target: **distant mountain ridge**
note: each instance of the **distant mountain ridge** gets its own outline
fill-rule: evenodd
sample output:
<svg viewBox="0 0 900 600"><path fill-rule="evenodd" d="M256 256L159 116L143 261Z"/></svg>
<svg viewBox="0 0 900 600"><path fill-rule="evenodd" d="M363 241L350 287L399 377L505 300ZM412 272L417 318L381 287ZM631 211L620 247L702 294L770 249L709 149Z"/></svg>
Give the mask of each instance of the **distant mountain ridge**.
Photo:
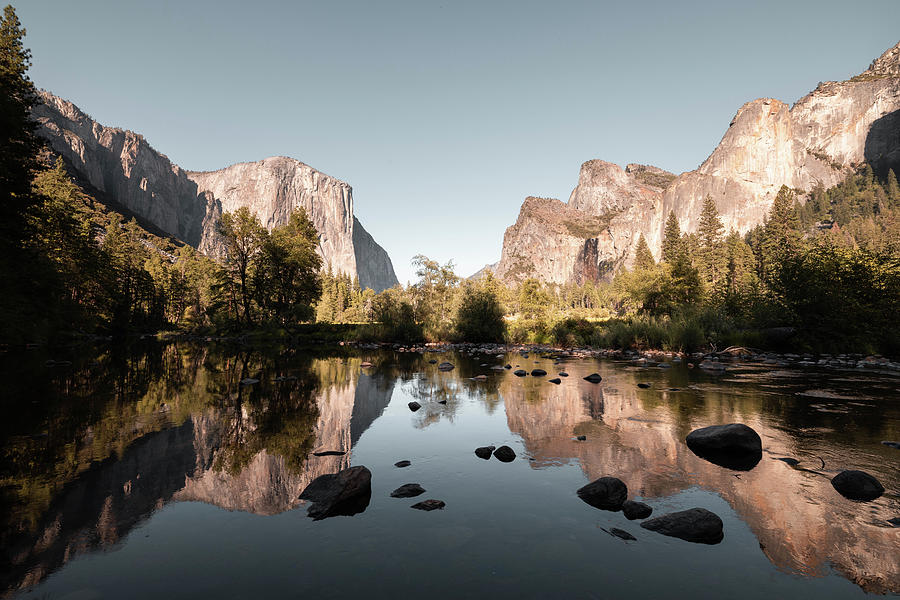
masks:
<svg viewBox="0 0 900 600"><path fill-rule="evenodd" d="M359 277L360 285L380 291L398 283L390 258L354 216L352 190L349 184L324 174L297 160L285 157L273 157L250 163L241 163L211 172L186 171L152 148L140 134L124 129L106 127L96 122L73 104L43 90L32 113L39 124L38 133L87 183L163 232L214 256L222 255L222 244L215 226L223 213L246 205L268 229L286 223L291 210L303 206L319 232L319 253L332 270Z"/></svg>
<svg viewBox="0 0 900 600"><path fill-rule="evenodd" d="M847 81L820 83L816 89L791 107L778 100L763 97L741 106L715 150L697 169L677 176L652 166L632 164L625 168L596 159L582 164L578 182L567 204L555 199L526 198L515 223L506 230L496 274L509 283L533 276L554 284L610 278L620 266L629 266L641 233L659 259L664 225L670 210L678 217L682 232L696 231L704 198L709 194L715 201L725 227L743 233L763 221L781 185L807 192L820 183L827 187L837 184L864 161L883 172L892 167L900 174L900 42L880 56L865 71Z"/></svg>

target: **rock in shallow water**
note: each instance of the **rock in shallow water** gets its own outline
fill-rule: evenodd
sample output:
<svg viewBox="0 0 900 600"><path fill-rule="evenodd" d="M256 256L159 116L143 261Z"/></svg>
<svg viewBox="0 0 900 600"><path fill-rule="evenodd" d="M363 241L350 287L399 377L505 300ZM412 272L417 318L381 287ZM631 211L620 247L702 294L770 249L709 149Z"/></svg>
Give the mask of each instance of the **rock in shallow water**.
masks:
<svg viewBox="0 0 900 600"><path fill-rule="evenodd" d="M421 408L421 404L417 402L413 401L408 403L408 406L410 410L414 412L419 410Z"/></svg>
<svg viewBox="0 0 900 600"><path fill-rule="evenodd" d="M456 367L451 363L447 362L443 362L438 365L438 369L442 371L449 371L454 369Z"/></svg>
<svg viewBox="0 0 900 600"><path fill-rule="evenodd" d="M645 503L628 500L622 504L622 510L625 517L630 520L639 519L644 519L648 517L652 514L652 508Z"/></svg>
<svg viewBox="0 0 900 600"><path fill-rule="evenodd" d="M421 502L415 504L410 507L414 509L426 511L430 511L438 509L442 509L445 507L445 503L442 501L434 499L428 499Z"/></svg>
<svg viewBox="0 0 900 600"><path fill-rule="evenodd" d="M855 470L845 470L834 477L831 481L833 487L843 496L849 499L857 501L869 501L874 500L881 496L885 490L881 483L874 477L866 472Z"/></svg>
<svg viewBox="0 0 900 600"><path fill-rule="evenodd" d="M531 375L537 377L544 376L548 373L545 370L541 369L534 369L531 371Z"/></svg>
<svg viewBox="0 0 900 600"><path fill-rule="evenodd" d="M651 387L649 383L638 383L637 386L638 387L642 389L648 389Z"/></svg>
<svg viewBox="0 0 900 600"><path fill-rule="evenodd" d="M524 370L522 369L518 369L514 371L514 375L521 377L525 377L528 373Z"/></svg>
<svg viewBox="0 0 900 600"><path fill-rule="evenodd" d="M391 492L390 496L396 498L406 498L415 497L425 493L426 490L416 483L407 483Z"/></svg>
<svg viewBox="0 0 900 600"><path fill-rule="evenodd" d="M621 539L627 541L636 541L637 539L631 534L621 529L615 528L610 528L609 530L603 529L606 532L613 536Z"/></svg>
<svg viewBox="0 0 900 600"><path fill-rule="evenodd" d="M495 457L502 462L512 462L516 457L515 452L508 446L504 445L494 450L493 455Z"/></svg>
<svg viewBox="0 0 900 600"><path fill-rule="evenodd" d="M346 454L346 451L339 451L330 450L324 451L313 452L313 455L318 457L329 456L341 456Z"/></svg>
<svg viewBox="0 0 900 600"><path fill-rule="evenodd" d="M602 377L597 373L593 373L589 375L583 378L583 379L592 383L598 383L602 381Z"/></svg>
<svg viewBox="0 0 900 600"><path fill-rule="evenodd" d="M396 462L394 466L400 468L402 468L407 467L411 465L411 461L407 460L402 460L397 462Z"/></svg>
<svg viewBox="0 0 900 600"><path fill-rule="evenodd" d="M617 478L606 476L598 479L588 484L577 490L577 494L583 501L592 506L603 510L616 511L620 510L627 497L627 488L624 482Z"/></svg>
<svg viewBox="0 0 900 600"><path fill-rule="evenodd" d="M735 470L750 471L762 458L761 439L753 429L743 424L733 423L731 424L709 426L692 431L686 438L686 442L691 451L698 456L715 464Z"/></svg>
<svg viewBox="0 0 900 600"><path fill-rule="evenodd" d="M492 445L488 446L476 448L475 453L477 457L487 460L489 460L492 454L496 447Z"/></svg>
<svg viewBox="0 0 900 600"><path fill-rule="evenodd" d="M722 521L717 515L703 508L693 508L688 510L671 513L647 520L639 524L642 528L695 543L716 544L720 543L724 537Z"/></svg>
<svg viewBox="0 0 900 600"><path fill-rule="evenodd" d="M323 475L315 479L304 489L298 498L314 502L308 509L308 516L318 520L339 515L350 516L364 511L368 505L371 495L371 473L365 466L354 466L334 474Z"/></svg>

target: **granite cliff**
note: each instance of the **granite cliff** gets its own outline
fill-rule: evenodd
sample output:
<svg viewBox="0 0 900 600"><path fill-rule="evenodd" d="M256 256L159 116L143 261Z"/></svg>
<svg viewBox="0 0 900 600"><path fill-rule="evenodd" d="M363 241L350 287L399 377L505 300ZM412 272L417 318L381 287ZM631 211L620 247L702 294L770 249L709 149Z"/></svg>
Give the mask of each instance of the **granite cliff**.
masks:
<svg viewBox="0 0 900 600"><path fill-rule="evenodd" d="M670 211L674 211L684 232L696 231L703 200L708 194L714 199L726 228L744 233L764 219L781 185L805 192L820 184L829 187L839 182L863 162L868 162L877 170L900 169L900 43L880 56L863 73L847 81L820 83L817 88L792 106L766 97L741 106L714 152L695 170L677 176L648 165L631 164L625 167L594 159L582 165L579 180L567 203L552 199L526 198L515 224L506 230L497 275L510 282L533 276L554 283L611 277L618 268L629 263L641 233L659 258L664 223Z"/></svg>
<svg viewBox="0 0 900 600"><path fill-rule="evenodd" d="M85 183L98 192L99 197L134 214L146 224L214 256L222 254L222 246L215 227L222 213L246 206L269 228L285 223L292 209L303 206L319 232L319 253L334 271L358 276L362 286L379 291L398 283L390 259L354 216L352 190L348 184L320 172L299 161L284 157L274 157L255 162L237 164L212 172L193 172L184 170L157 151L139 134L131 131L103 126L92 119L72 103L46 92L40 92L40 101L34 108L39 134L57 154L61 155Z"/></svg>

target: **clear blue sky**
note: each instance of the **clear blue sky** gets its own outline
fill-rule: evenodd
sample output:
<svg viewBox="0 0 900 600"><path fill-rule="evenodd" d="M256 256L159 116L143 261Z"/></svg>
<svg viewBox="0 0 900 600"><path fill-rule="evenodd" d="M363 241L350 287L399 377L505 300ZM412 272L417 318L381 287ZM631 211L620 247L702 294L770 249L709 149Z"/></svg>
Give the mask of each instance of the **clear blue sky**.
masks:
<svg viewBox="0 0 900 600"><path fill-rule="evenodd" d="M715 147L741 103L766 95L792 103L813 89L819 80L839 80L855 75L900 38L900 0L842 1L580 2L340 1L302 2L19 0L13 3L28 33L25 44L33 50L32 80L40 87L71 100L102 123L136 130L184 169L209 170L275 155L291 156L353 185L357 217L390 254L401 282L414 278L408 261L419 252L443 262L453 259L464 276L499 258L504 229L513 223L527 194L568 199L581 163L592 158L654 164L677 173L696 168Z"/></svg>

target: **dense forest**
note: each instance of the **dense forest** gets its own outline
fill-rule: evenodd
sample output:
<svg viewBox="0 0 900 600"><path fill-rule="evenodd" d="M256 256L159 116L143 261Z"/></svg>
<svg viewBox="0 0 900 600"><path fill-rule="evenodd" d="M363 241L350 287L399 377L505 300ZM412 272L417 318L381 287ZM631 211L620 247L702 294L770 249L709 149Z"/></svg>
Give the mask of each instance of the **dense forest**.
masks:
<svg viewBox="0 0 900 600"><path fill-rule="evenodd" d="M782 187L765 222L744 235L725 231L713 199L705 199L698 232L682 234L676 214L668 215L661 255L657 258L641 238L630 269L617 273L612 281L550 286L532 278L510 287L487 273L474 281L460 278L451 261L443 265L421 254L413 259L418 281L376 294L345 274L335 272L317 256L318 233L302 209L292 214L287 224L268 231L246 207L223 215L218 227L226 246L223 257L210 258L177 241L158 236L93 197L62 162L38 141L30 114L37 95L27 74L31 55L23 44L24 31L12 7L6 7L0 25L0 119L0 274L6 287L0 298L0 344L54 341L66 336L111 335L165 330L206 334L265 330L289 331L303 323L343 323L343 337L392 341L444 340L533 342L625 348L652 347L683 351L737 345L815 350L899 353L900 343L900 189L895 172L877 173L864 164L833 189L817 188L808 193Z"/></svg>

